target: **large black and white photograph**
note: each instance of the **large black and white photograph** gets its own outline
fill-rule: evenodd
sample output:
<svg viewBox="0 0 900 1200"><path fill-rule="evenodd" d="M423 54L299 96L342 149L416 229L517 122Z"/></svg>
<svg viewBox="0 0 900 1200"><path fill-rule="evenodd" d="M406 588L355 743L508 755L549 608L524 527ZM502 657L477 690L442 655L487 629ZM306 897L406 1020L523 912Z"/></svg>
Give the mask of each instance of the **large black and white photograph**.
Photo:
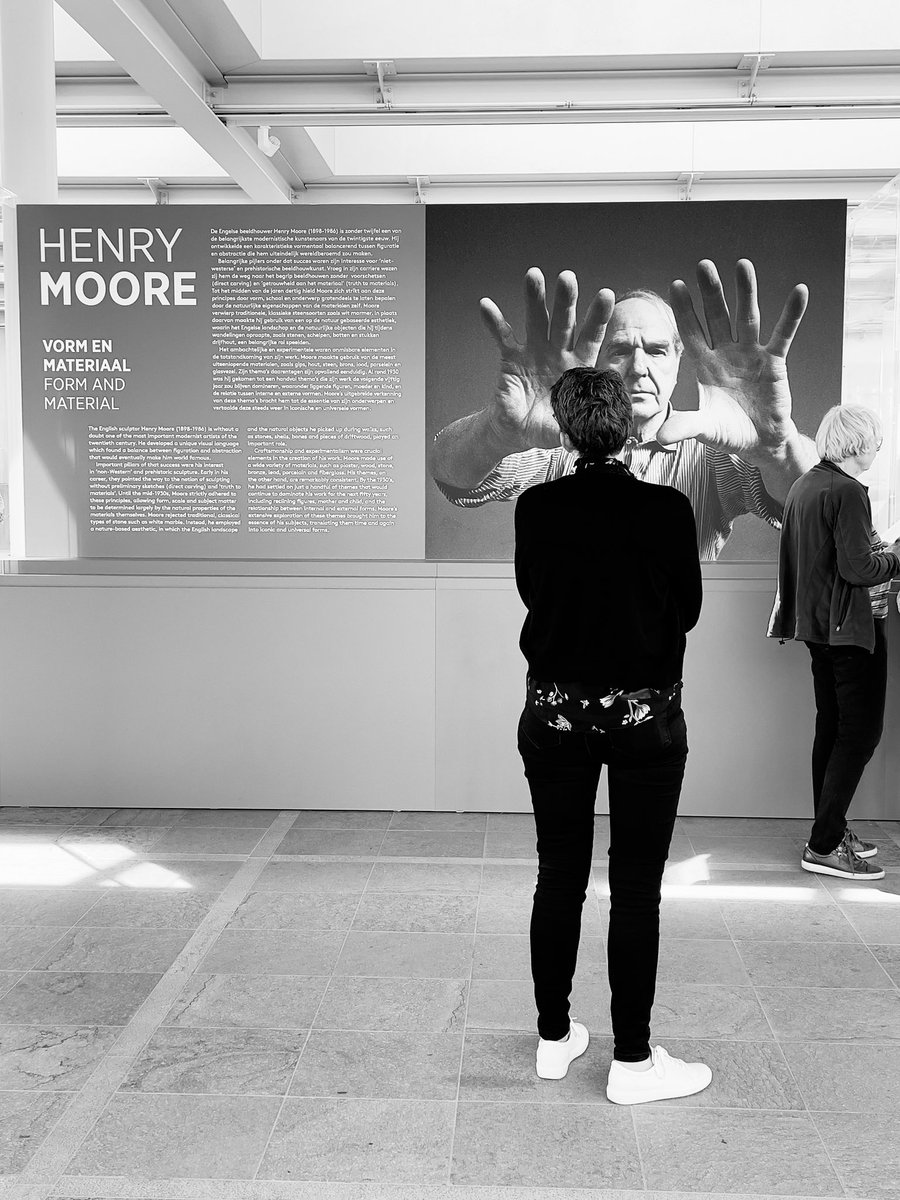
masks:
<svg viewBox="0 0 900 1200"><path fill-rule="evenodd" d="M803 202L715 202L700 207L664 204L463 205L427 212L427 398L432 486L427 493L427 552L431 558L509 559L512 545L512 503L527 487L571 472L575 460L562 449L549 405L549 389L566 367L593 364L618 371L633 398L634 429L625 460L640 478L677 487L693 501L702 561L772 560L781 512L790 484L816 460L811 441L820 416L840 398L844 276L845 206L831 201Z"/></svg>

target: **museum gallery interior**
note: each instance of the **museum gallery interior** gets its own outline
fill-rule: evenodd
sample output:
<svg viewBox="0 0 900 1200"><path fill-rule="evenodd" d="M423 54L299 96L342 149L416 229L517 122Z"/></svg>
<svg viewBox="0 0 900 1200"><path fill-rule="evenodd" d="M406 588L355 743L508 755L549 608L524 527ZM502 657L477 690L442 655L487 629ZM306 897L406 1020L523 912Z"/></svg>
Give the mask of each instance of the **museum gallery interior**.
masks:
<svg viewBox="0 0 900 1200"><path fill-rule="evenodd" d="M864 476L874 535L890 544L900 523L900 9L890 0L670 4L648 0L635 11L588 3L309 5L273 0L0 0L0 193L3 267L0 404L0 1200L620 1200L729 1197L900 1200L900 623L896 579L887 593L885 727L848 812L875 878L810 871L810 754L817 713L806 646L768 635L785 498L829 409L862 404L877 417L880 450ZM709 1064L709 1086L650 1103L610 1100L610 788L601 774L570 1011L591 1038L563 1078L540 1077L530 931L538 863L534 814L515 735L526 696L525 593L515 560L517 497L575 470L549 409L549 385L570 366L616 367L610 330L625 327L657 419L645 438L637 401L622 460L637 479L687 491L697 527L703 610L687 637L681 694L691 745L664 874L652 1033L673 1058ZM777 368L778 404L798 456L770 454L758 429L765 372L741 371L752 355ZM747 446L732 436L721 405L750 422ZM572 727L562 708L544 723L561 746ZM647 528L646 547L663 553L669 529ZM629 691L629 721L648 715Z"/></svg>

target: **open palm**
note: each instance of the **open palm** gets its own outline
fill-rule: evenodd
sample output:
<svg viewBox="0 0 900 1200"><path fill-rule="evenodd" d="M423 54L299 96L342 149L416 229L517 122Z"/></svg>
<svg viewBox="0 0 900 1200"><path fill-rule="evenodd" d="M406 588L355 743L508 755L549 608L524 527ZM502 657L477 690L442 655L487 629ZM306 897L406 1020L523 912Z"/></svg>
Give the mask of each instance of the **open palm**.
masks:
<svg viewBox="0 0 900 1200"><path fill-rule="evenodd" d="M512 450L523 450L535 447L553 448L559 446L559 429L550 407L550 388L567 369L579 366L594 366L614 303L614 294L607 289L602 290L591 300L581 332L576 332L578 287L575 275L567 270L557 278L552 313L547 308L544 276L538 268L531 268L525 276L525 342L520 343L497 305L487 297L481 301L482 319L501 353L500 372L491 403L491 419L497 437Z"/></svg>
<svg viewBox="0 0 900 1200"><path fill-rule="evenodd" d="M687 286L680 279L672 283L670 297L687 355L695 369L699 390L699 410L673 411L658 431L659 441L670 444L692 438L752 461L769 458L793 433L791 397L785 358L805 312L808 296L805 285L795 285L767 344L760 343L760 322L755 271L750 260L739 260L735 270L736 293L735 332L715 263L703 259L696 268L707 331L698 318Z"/></svg>

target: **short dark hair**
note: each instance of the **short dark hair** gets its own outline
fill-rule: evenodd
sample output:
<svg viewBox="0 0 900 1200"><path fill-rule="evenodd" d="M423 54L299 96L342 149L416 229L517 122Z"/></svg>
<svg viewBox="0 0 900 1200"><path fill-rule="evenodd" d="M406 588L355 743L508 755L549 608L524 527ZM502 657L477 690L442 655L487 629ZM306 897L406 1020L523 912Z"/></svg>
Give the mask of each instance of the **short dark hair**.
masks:
<svg viewBox="0 0 900 1200"><path fill-rule="evenodd" d="M632 422L632 404L620 375L614 370L601 370L590 367L578 367L567 370L553 385L550 395L552 411L562 432L567 435L576 450L585 458L602 459L617 454L622 448L631 432Z"/></svg>

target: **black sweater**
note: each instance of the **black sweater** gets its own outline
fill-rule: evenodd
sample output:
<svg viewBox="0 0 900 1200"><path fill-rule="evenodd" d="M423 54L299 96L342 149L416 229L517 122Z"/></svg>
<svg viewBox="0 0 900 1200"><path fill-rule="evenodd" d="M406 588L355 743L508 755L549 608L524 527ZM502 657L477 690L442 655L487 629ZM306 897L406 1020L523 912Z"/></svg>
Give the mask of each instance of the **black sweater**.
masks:
<svg viewBox="0 0 900 1200"><path fill-rule="evenodd" d="M671 487L640 482L619 466L586 466L572 475L529 488L517 500L515 567L517 587L528 611L519 643L534 679L594 682L630 690L671 685L681 679L686 632L695 626L701 608L702 587L694 517L687 497Z"/></svg>

